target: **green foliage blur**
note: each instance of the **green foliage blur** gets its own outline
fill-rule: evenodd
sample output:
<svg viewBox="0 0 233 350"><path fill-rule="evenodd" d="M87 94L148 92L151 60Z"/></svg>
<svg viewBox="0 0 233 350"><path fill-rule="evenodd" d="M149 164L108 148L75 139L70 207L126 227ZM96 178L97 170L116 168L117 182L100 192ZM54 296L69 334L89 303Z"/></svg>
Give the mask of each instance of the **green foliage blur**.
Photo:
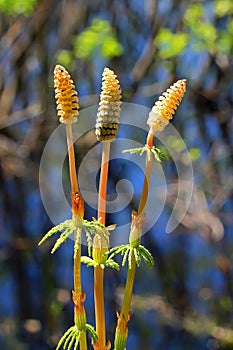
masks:
<svg viewBox="0 0 233 350"><path fill-rule="evenodd" d="M116 34L114 30L108 21L102 20L97 18L92 21L91 25L74 38L74 53L76 57L81 58L92 59L97 54L102 56L107 59L111 59L113 57L119 56L123 53L123 49L122 45L118 42Z"/></svg>
<svg viewBox="0 0 233 350"><path fill-rule="evenodd" d="M14 16L19 14L23 14L27 16L30 16L32 13L36 4L37 0L0 0L0 12Z"/></svg>
<svg viewBox="0 0 233 350"><path fill-rule="evenodd" d="M211 55L217 55L222 56L231 54L233 50L233 43L232 39L233 33L233 19L229 17L228 18L224 29L217 29L209 17L209 13L206 13L205 9L201 3L193 3L191 2L184 13L183 20L183 26L182 31L173 32L170 28L161 27L158 31L154 39L154 43L158 57L161 59L169 59L187 53L191 50L197 53L207 50ZM86 28L72 39L72 50L62 50L58 55L58 59L59 63L69 67L73 58L92 60L97 55L106 59L110 59L114 57L121 56L124 52L123 46L118 39L115 31L108 21L97 18L94 18L90 26ZM212 15L216 16L220 19L233 12L232 0L217 0L212 3Z"/></svg>
<svg viewBox="0 0 233 350"><path fill-rule="evenodd" d="M165 28L161 28L158 32L158 33L154 41L156 47L157 45L158 49L158 54L161 59L164 59L173 57L182 54L188 43L189 39L189 35L184 33L172 33L169 29Z"/></svg>
<svg viewBox="0 0 233 350"><path fill-rule="evenodd" d="M95 56L102 57L107 60L117 57L123 54L123 47L119 42L115 31L108 21L103 20L96 18L94 18L90 26L85 29L79 34L72 38L72 49L60 50L57 55L57 61L62 65L68 68L72 66L72 61L76 58L85 60L92 60Z"/></svg>
<svg viewBox="0 0 233 350"><path fill-rule="evenodd" d="M158 50L159 57L165 59L180 55L191 50L196 52L207 51L211 54L223 55L230 54L233 48L233 43L232 39L233 33L233 19L229 16L226 23L226 29L217 29L213 23L209 12L207 13L202 3L191 3L187 8L184 14L182 31L174 33L169 28L160 28L155 38L154 43ZM233 4L231 0L217 0L212 3L212 16L217 16L219 20L224 17L233 13Z"/></svg>

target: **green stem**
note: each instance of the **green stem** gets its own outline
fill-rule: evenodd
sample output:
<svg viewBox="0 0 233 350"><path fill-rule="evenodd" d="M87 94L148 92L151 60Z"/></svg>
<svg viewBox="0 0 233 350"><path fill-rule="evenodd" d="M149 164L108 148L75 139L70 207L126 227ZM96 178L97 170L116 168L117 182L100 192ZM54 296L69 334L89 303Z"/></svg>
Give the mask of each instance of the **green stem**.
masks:
<svg viewBox="0 0 233 350"><path fill-rule="evenodd" d="M80 336L80 350L87 350L87 343L86 336L86 332L82 332Z"/></svg>
<svg viewBox="0 0 233 350"><path fill-rule="evenodd" d="M121 334L120 323L122 321L121 317L118 320L118 324L116 330L114 348L116 350L125 350L128 335L127 328L127 322L128 322L134 284L136 268L136 261L134 256L132 256L131 269L128 268L125 288L123 301L122 308L120 316L124 315L123 316L123 320L124 319L126 323L124 331ZM146 204L148 198L149 190L150 179L152 167L152 156L146 158L144 180L142 192L138 210L138 215L143 215L145 210ZM139 246L141 237L137 237L137 243ZM134 242L134 238L130 236L129 241Z"/></svg>
<svg viewBox="0 0 233 350"><path fill-rule="evenodd" d="M80 236L79 243L78 242L79 246L76 256L74 258L74 291L76 295L76 296L80 296L82 292L81 279L81 246L80 242L81 238ZM76 236L80 233L75 232L74 239L74 243L76 239ZM77 231L80 230L79 228Z"/></svg>
<svg viewBox="0 0 233 350"><path fill-rule="evenodd" d="M124 296L121 313L123 314L126 320L128 320L129 312L130 312L130 308L132 297L133 288L135 276L136 266L136 264L134 256L132 258L132 264L131 269L128 269L126 283L125 287Z"/></svg>
<svg viewBox="0 0 233 350"><path fill-rule="evenodd" d="M78 301L79 300L82 293L81 273L81 235L78 231L82 229L78 228L76 234L75 232L74 240L76 240L76 236L77 234L80 238L79 239L78 245L79 244L78 250L76 255L74 258L74 292ZM80 338L80 350L87 350L87 344L86 335L86 331L84 332L82 332ZM84 307L83 309L83 313L84 313L83 317L86 318L86 313Z"/></svg>

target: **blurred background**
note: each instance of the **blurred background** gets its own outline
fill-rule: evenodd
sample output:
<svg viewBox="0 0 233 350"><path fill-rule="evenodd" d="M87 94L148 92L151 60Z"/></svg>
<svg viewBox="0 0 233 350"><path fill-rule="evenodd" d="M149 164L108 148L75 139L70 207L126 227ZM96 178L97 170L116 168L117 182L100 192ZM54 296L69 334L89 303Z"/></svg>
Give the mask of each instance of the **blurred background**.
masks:
<svg viewBox="0 0 233 350"><path fill-rule="evenodd" d="M233 245L233 159L232 155L233 139L233 74L232 65L233 43L233 2L229 0L196 1L174 0L117 0L113 1L45 0L0 0L0 216L0 348L5 350L54 349L60 336L73 322L73 308L71 300L72 278L72 240L68 241L53 257L49 254L52 242L38 248L37 243L53 225L46 213L41 200L38 176L41 156L47 141L59 123L56 117L53 83L53 71L55 64L60 63L68 69L78 88L81 109L98 103L103 68L107 66L115 71L121 83L124 101L139 104L151 108L158 96L172 83L181 78L187 78L187 93L172 123L184 139L193 163L194 177L194 189L191 203L181 224L169 235L165 233L166 223L176 198L177 188L177 174L171 163L164 165L164 171L170 182L165 208L156 224L143 238L143 243L157 260L155 266L149 270L143 265L137 272L129 331L128 349L193 350L233 350L233 274L232 267ZM115 310L120 309L123 285L126 271L118 272L106 269L106 313L108 337L113 341L116 319ZM92 270L83 268L84 289L87 294L86 305L89 323L94 323L92 286ZM126 173L119 166L117 173L110 169L112 188ZM77 163L97 141L85 141L84 148L77 152ZM171 146L177 154L182 154L182 144L171 138ZM64 184L69 198L69 179L64 175ZM146 136L136 132L135 136L143 144ZM142 180L141 172L134 184L136 190ZM95 214L87 207L86 216L89 220ZM137 208L139 197L135 196L132 207Z"/></svg>

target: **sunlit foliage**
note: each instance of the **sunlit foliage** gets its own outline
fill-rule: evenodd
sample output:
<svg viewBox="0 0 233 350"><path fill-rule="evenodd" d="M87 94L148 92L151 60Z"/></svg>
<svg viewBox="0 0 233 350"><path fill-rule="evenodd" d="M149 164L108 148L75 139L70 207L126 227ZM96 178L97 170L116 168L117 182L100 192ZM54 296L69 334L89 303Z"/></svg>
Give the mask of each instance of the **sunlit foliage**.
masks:
<svg viewBox="0 0 233 350"><path fill-rule="evenodd" d="M1 11L7 14L14 15L21 14L30 15L33 11L35 5L37 1L35 0L0 0L0 11Z"/></svg>
<svg viewBox="0 0 233 350"><path fill-rule="evenodd" d="M85 58L89 59L93 58L97 54L101 55L104 57L109 59L113 57L121 55L123 51L122 45L118 42L115 31L111 26L109 22L104 20L98 19L94 19L89 27L88 27L78 35L74 40L74 51L75 55L79 58Z"/></svg>

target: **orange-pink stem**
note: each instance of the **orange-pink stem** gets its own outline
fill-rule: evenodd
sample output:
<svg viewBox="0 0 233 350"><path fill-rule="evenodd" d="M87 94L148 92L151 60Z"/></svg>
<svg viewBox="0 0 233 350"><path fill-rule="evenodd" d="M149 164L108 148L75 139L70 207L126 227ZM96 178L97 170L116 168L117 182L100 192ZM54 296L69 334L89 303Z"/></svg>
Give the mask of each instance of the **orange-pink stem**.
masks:
<svg viewBox="0 0 233 350"><path fill-rule="evenodd" d="M154 134L151 129L150 129L148 133L147 140L146 145L147 143L147 146L151 148L152 146L153 148L153 142Z"/></svg>
<svg viewBox="0 0 233 350"><path fill-rule="evenodd" d="M71 186L72 196L72 208L73 216L76 221L81 221L83 217L84 211L84 205L83 200L79 194L78 184L76 171L75 156L73 143L72 126L71 122L67 121L66 126L67 143L68 149L69 166ZM77 253L74 259L74 292L77 298L82 294L81 273L81 245L79 242L79 248ZM80 350L87 350L86 332L83 332L80 337ZM75 240L76 238L77 232L75 232ZM83 312L85 313L85 308Z"/></svg>
<svg viewBox="0 0 233 350"><path fill-rule="evenodd" d="M102 160L100 176L99 188L98 207L98 220L103 224L105 224L106 214L106 201L107 183L108 179L109 159L110 145L110 141L107 141L103 142Z"/></svg>
<svg viewBox="0 0 233 350"><path fill-rule="evenodd" d="M73 142L72 129L72 123L67 121L66 125L67 143L68 148L69 164L70 176L72 193L77 193L78 191L78 184L76 171L75 158Z"/></svg>
<svg viewBox="0 0 233 350"><path fill-rule="evenodd" d="M106 335L105 318L104 295L104 270L100 266L94 267L94 290L95 312L96 326L96 330L98 337L98 345L100 350L106 350ZM98 221L105 225L106 215L106 200L107 184L108 176L109 162L110 142L106 141L102 143L103 145L102 156L100 178L99 188L98 203ZM98 239L94 239L93 255L98 256L98 260L101 261L102 255L108 247L107 248L104 239L102 239L102 246L100 246Z"/></svg>

